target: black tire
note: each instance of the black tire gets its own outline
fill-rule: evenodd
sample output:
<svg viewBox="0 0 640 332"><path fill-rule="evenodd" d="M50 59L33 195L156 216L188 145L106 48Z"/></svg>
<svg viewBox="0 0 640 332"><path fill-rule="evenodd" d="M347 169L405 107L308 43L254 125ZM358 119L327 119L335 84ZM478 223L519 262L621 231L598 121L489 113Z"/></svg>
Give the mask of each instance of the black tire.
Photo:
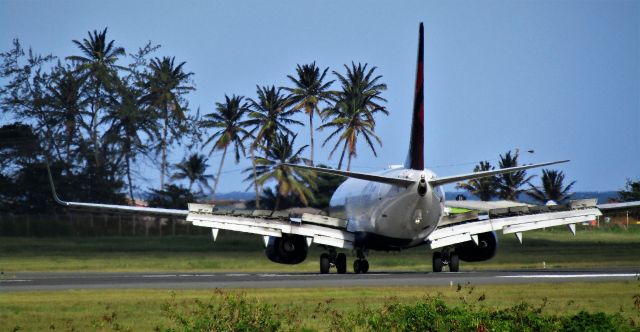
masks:
<svg viewBox="0 0 640 332"><path fill-rule="evenodd" d="M336 258L336 262L335 263L338 275L339 274L345 274L347 269L347 261L346 254L342 253L338 253Z"/></svg>
<svg viewBox="0 0 640 332"><path fill-rule="evenodd" d="M361 260L361 264L360 262L361 268L361 272L363 273L367 273L369 270L369 264L367 260Z"/></svg>
<svg viewBox="0 0 640 332"><path fill-rule="evenodd" d="M362 272L361 267L360 260L358 259L354 261L353 265L353 269L355 274L360 274Z"/></svg>
<svg viewBox="0 0 640 332"><path fill-rule="evenodd" d="M458 272L459 270L459 258L457 254L453 253L451 255L450 253L449 266L449 271L452 272Z"/></svg>
<svg viewBox="0 0 640 332"><path fill-rule="evenodd" d="M433 255L432 265L433 269L433 272L442 272L443 267L442 260L440 252L435 252Z"/></svg>
<svg viewBox="0 0 640 332"><path fill-rule="evenodd" d="M330 265L329 255L325 253L322 253L320 257L320 272L321 274L325 274L329 273Z"/></svg>

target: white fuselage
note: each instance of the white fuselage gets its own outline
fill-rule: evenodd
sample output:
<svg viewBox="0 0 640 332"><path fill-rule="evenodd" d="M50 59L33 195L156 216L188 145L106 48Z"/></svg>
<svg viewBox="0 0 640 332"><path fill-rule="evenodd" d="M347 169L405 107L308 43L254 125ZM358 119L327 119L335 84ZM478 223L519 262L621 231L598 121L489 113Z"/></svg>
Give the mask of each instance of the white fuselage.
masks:
<svg viewBox="0 0 640 332"><path fill-rule="evenodd" d="M414 246L423 243L425 239L436 227L444 208L444 194L440 187L434 189L427 185L427 193L422 197L418 192L418 182L423 175L427 181L436 175L427 169L422 171L402 168L397 168L378 172L372 174L415 180L416 184L406 187L380 183L350 178L340 185L334 193L330 203L330 212L331 216L348 219L348 230L357 234L371 235L378 239L386 239L390 242L399 243L389 246L398 248Z"/></svg>

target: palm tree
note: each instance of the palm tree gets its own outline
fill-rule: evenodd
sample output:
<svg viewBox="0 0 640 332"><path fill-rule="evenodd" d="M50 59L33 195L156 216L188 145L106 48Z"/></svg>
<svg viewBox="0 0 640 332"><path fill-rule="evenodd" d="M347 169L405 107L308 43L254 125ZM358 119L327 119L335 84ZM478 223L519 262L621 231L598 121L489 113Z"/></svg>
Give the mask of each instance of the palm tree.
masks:
<svg viewBox="0 0 640 332"><path fill-rule="evenodd" d="M502 199L516 201L521 193L527 192L526 190L520 188L528 183L534 176L526 177L526 171L520 171L498 175L498 196ZM500 155L499 167L502 169L505 168L514 167L518 166L518 161L519 153L516 151L515 155L511 156L511 151L508 151L504 156Z"/></svg>
<svg viewBox="0 0 640 332"><path fill-rule="evenodd" d="M107 27L101 33L94 29L93 33L88 32L88 39L86 38L81 41L73 40L73 43L78 47L82 54L67 57L67 59L73 61L77 66L78 73L90 79L91 87L93 93L90 99L91 102L90 119L88 127L94 148L93 148L96 165L100 164L99 146L98 137L98 129L100 110L106 106L104 102L105 97L101 94L104 88L111 89L113 83L117 77L116 70L118 68L115 64L119 56L125 55L124 48L114 46L114 40L107 41Z"/></svg>
<svg viewBox="0 0 640 332"><path fill-rule="evenodd" d="M303 205L308 205L313 196L312 189L307 185L314 186L313 176L311 172L294 168L283 164L298 164L303 161L301 154L308 145L306 145L294 151L294 146L297 135L293 135L282 133L278 133L268 147L264 150L265 156L256 158L256 172L248 176L245 180L251 180L261 185L270 180L276 180L278 190L274 210L278 210L280 202L282 198L292 194L298 197ZM251 171L246 169L245 172Z"/></svg>
<svg viewBox="0 0 640 332"><path fill-rule="evenodd" d="M102 119L101 123L108 124L109 129L105 133L106 142L112 142L119 146L120 155L124 158L129 190L130 198L133 203L134 199L133 192L133 186L131 174L131 162L134 161L139 153L147 154L148 150L147 146L149 141L158 136L158 128L155 113L144 107L142 100L142 91L134 88L126 82L122 81L117 88L118 92L118 96L111 99L109 112Z"/></svg>
<svg viewBox="0 0 640 332"><path fill-rule="evenodd" d="M337 140L330 154L330 158L342 142L343 146L340 160L337 168L341 170L344 155L348 150L348 159L347 170L350 170L352 158L357 155L356 150L358 136L362 135L376 157L377 155L373 142L374 139L382 146L380 138L375 133L375 120L374 115L379 112L388 115L386 108L378 103L387 101L381 97L382 91L386 90L386 84L377 82L383 77L379 75L373 77L376 67L372 67L367 71L368 64L356 64L352 63L350 68L346 65L347 74L344 76L337 72L333 71L341 84L341 91L336 92L333 98L335 105L324 112L327 116L332 118L329 122L322 125L318 129L330 128L333 130L325 140L323 146L330 140L337 135Z"/></svg>
<svg viewBox="0 0 640 332"><path fill-rule="evenodd" d="M212 142L214 143L209 153L209 157L216 149L223 150L223 152L217 174L214 182L212 199L215 199L216 192L228 147L233 144L235 151L235 162L238 163L240 159L240 152L244 157L245 151L244 140L252 135L247 131L248 121L243 118L249 110L248 103L243 102L244 97L233 95L231 98L225 95L225 103L216 103L216 111L210 114L204 115L204 120L200 121L200 126L204 128L216 128L216 131L204 142L203 147Z"/></svg>
<svg viewBox="0 0 640 332"><path fill-rule="evenodd" d="M633 201L640 200L640 180L635 180L627 179L625 187L623 190L618 191L618 199L623 202Z"/></svg>
<svg viewBox="0 0 640 332"><path fill-rule="evenodd" d="M553 201L558 204L561 204L571 197L569 191L576 181L573 181L566 186L563 184L565 176L562 171L542 169L542 190L530 184L530 191L526 194L534 199L544 204L550 201Z"/></svg>
<svg viewBox="0 0 640 332"><path fill-rule="evenodd" d="M87 99L83 97L85 79L73 71L63 67L59 66L55 71L53 80L47 88L49 95L49 103L51 107L51 113L54 118L56 123L62 124L64 128L65 143L65 152L68 164L71 162L71 146L73 141L80 129L82 127L89 130L82 118L83 112Z"/></svg>
<svg viewBox="0 0 640 332"><path fill-rule="evenodd" d="M208 183L209 179L213 179L214 175L205 174L207 166L207 158L203 155L196 153L190 154L190 156L174 166L178 170L171 177L171 179L176 180L188 179L189 183L188 190L191 191L194 183L198 183L200 192L204 192L203 188L210 190L212 190Z"/></svg>
<svg viewBox="0 0 640 332"><path fill-rule="evenodd" d="M183 95L195 89L190 83L190 78L194 73L183 71L184 61L176 65L175 61L175 57L164 57L161 59L156 57L152 59L149 65L150 73L146 75L143 85L147 92L143 99L147 103L157 112L159 118L162 122L162 131L159 144L159 149L161 153L161 165L160 188L164 188L167 164L167 148L170 134L174 140L180 138L188 129L185 123L186 119L185 112L189 104L183 99Z"/></svg>
<svg viewBox="0 0 640 332"><path fill-rule="evenodd" d="M489 201L492 197L497 196L497 192L496 177L486 177L483 178L471 180L465 183L462 182L457 184L456 188L467 190L471 194L479 198L483 201ZM482 161L474 167L474 172L479 172L492 170L495 168L487 161Z"/></svg>
<svg viewBox="0 0 640 332"><path fill-rule="evenodd" d="M277 136L280 131L291 135L293 132L288 126L295 124L302 125L300 121L289 118L298 111L290 108L290 100L283 94L281 94L281 88L276 89L275 86L268 87L266 86L261 87L257 86L257 100L249 99L251 111L248 116L247 125L255 127L249 132L255 137L250 147L253 169L253 179L257 179L255 154L256 149L268 149ZM259 208L260 191L258 181L256 180L254 184L256 195L256 207Z"/></svg>
<svg viewBox="0 0 640 332"><path fill-rule="evenodd" d="M294 104L293 109L298 110L304 109L305 113L309 116L310 140L310 160L312 166L314 162L314 135L313 117L315 112L321 116L321 112L319 106L319 102L326 102L331 99L332 94L329 88L334 81L323 82L329 68L325 68L320 74L320 69L316 66L315 62L301 66L298 64L296 69L297 79L290 75L287 76L295 86L292 88L283 88L291 93L290 98L292 103Z"/></svg>

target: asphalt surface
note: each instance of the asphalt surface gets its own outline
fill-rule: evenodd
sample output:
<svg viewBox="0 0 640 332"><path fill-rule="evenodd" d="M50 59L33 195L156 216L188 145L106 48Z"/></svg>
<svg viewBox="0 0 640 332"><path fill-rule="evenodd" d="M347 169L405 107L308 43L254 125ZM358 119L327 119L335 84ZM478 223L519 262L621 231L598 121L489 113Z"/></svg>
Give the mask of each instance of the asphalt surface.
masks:
<svg viewBox="0 0 640 332"><path fill-rule="evenodd" d="M90 289L118 289L141 288L166 289L202 289L225 288L265 288L344 287L432 286L440 286L470 283L474 285L527 283L556 283L581 281L586 282L634 280L640 276L640 268L634 269L546 270L491 271L447 273L423 273L371 272L367 274L348 274L340 275L333 273L325 275L308 273L290 274L266 273L21 273L0 275L0 292L17 291Z"/></svg>

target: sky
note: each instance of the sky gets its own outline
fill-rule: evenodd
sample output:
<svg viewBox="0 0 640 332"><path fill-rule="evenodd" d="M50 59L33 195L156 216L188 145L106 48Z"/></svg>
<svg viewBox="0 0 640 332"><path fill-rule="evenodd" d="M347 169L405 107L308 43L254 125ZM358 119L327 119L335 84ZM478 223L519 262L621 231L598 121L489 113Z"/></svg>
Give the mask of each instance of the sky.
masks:
<svg viewBox="0 0 640 332"><path fill-rule="evenodd" d="M86 38L89 30L108 28L108 37L131 53L149 41L162 45L157 56L175 56L177 61L186 61L185 69L192 72L197 90L188 96L191 107L210 114L227 93L255 98L256 85L289 85L286 75L294 75L296 64L315 63L343 73L345 64L363 62L375 67L388 87L384 94L390 115L378 117L376 131L383 142L376 158L364 143L358 145L358 153L351 170L369 172L404 162L408 148L419 22L425 23L425 166L443 176L470 172L478 161L487 160L497 165L498 155L519 148L522 164L567 159L572 162L558 166L578 191L621 190L627 178L640 179L640 1L377 1L64 1L0 0L0 50L7 51L15 37L38 53L50 53L62 57L79 53L71 40ZM238 164L226 160L218 192L245 190L248 185L241 170L251 165L247 157ZM142 188L157 186L159 173L150 161L137 167L136 183ZM330 143L324 148L319 147L328 133L316 132L316 162L336 166L339 155L329 159ZM308 144L308 126L292 127L299 135L295 143ZM209 173L215 174L222 153L214 152L209 159ZM175 163L190 152L176 146L170 156ZM298 116L306 125L306 116Z"/></svg>

